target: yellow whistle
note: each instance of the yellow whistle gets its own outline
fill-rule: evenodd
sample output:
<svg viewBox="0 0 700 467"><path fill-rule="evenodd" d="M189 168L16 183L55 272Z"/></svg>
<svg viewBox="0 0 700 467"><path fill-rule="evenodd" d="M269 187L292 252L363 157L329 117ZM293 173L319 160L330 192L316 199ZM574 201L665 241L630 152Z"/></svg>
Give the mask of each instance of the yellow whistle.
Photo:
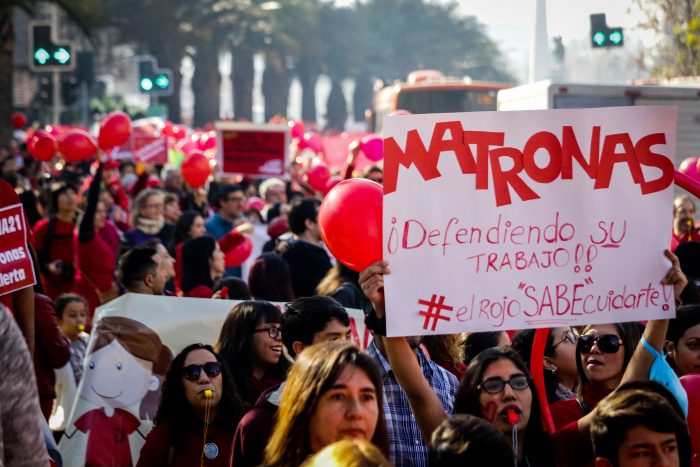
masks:
<svg viewBox="0 0 700 467"><path fill-rule="evenodd" d="M83 324L79 324L78 326L78 330L81 332L83 332L85 330L85 326Z"/></svg>
<svg viewBox="0 0 700 467"><path fill-rule="evenodd" d="M213 393L211 389L208 389L204 390L204 397L207 398L211 398L213 395Z"/></svg>

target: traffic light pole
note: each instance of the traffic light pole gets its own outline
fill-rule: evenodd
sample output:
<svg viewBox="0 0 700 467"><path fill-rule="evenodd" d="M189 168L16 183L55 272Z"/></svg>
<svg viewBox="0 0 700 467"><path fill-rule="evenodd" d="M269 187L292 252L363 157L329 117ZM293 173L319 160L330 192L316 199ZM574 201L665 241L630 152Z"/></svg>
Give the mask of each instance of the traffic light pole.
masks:
<svg viewBox="0 0 700 467"><path fill-rule="evenodd" d="M52 72L53 88L53 112L54 110L53 123L55 125L60 125L61 115L61 73L56 71Z"/></svg>

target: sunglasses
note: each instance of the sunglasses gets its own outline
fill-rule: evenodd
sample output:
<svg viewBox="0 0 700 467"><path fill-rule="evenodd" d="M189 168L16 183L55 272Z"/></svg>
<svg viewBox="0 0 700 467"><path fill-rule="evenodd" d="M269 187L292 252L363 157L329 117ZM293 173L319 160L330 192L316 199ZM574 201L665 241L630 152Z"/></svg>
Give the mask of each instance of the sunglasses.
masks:
<svg viewBox="0 0 700 467"><path fill-rule="evenodd" d="M622 344L620 337L612 334L607 334L595 338L593 335L585 335L579 336L577 344L577 351L582 354L589 354L594 344L597 344L599 350L603 353L616 353Z"/></svg>
<svg viewBox="0 0 700 467"><path fill-rule="evenodd" d="M218 376L221 372L221 362L209 362L201 365L193 364L185 366L182 370L182 374L184 378L190 381L195 381L199 379L202 369L206 374L210 378Z"/></svg>
<svg viewBox="0 0 700 467"><path fill-rule="evenodd" d="M560 345L565 342L569 342L571 344L576 345L578 337L578 334L573 331L567 331L561 340L552 346L552 350L554 350Z"/></svg>
<svg viewBox="0 0 700 467"><path fill-rule="evenodd" d="M268 327L266 328L254 329L253 333L263 332L267 332L270 338L275 339L281 334L281 328L277 327Z"/></svg>
<svg viewBox="0 0 700 467"><path fill-rule="evenodd" d="M527 376L522 374L512 376L509 380L505 380L495 377L487 379L477 386L477 389L482 390L490 394L497 394L504 391L506 383L514 390L526 390L529 386L529 380Z"/></svg>

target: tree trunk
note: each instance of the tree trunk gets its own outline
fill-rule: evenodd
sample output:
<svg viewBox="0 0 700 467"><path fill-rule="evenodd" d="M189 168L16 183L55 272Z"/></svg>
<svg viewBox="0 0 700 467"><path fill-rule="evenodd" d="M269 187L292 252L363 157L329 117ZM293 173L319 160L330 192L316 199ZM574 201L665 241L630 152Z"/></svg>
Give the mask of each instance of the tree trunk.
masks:
<svg viewBox="0 0 700 467"><path fill-rule="evenodd" d="M12 20L12 11L11 3L3 2L0 8L0 146L8 145L12 137L12 129L10 124L10 120L13 109L13 70L14 34Z"/></svg>
<svg viewBox="0 0 700 467"><path fill-rule="evenodd" d="M253 92L254 80L254 67L252 50L244 47L240 47L232 51L233 59L233 67L232 71L233 87L233 97L234 119L240 121L252 121Z"/></svg>
<svg viewBox="0 0 700 467"><path fill-rule="evenodd" d="M373 85L367 74L355 78L355 87L353 95L353 113L355 122L360 122L365 120L365 110L372 107L373 91Z"/></svg>
<svg viewBox="0 0 700 467"><path fill-rule="evenodd" d="M194 58L195 69L192 80L192 85L194 96L194 109L193 126L200 127L207 123L216 121L219 117L220 91L220 86L221 78L218 66L218 50L203 46L197 47L197 52Z"/></svg>
<svg viewBox="0 0 700 467"><path fill-rule="evenodd" d="M327 102L327 112L326 117L327 121L325 130L331 129L333 130L344 131L346 121L348 116L347 103L344 95L342 91L342 86L340 80L334 79L332 82L332 87Z"/></svg>
<svg viewBox="0 0 700 467"><path fill-rule="evenodd" d="M265 120L268 121L275 115L286 115L288 102L290 81L284 54L275 51L266 53L266 63L263 75L262 90L265 102Z"/></svg>
<svg viewBox="0 0 700 467"><path fill-rule="evenodd" d="M316 124L315 86L316 85L317 75L314 64L307 58L301 58L297 65L297 71L302 89L302 120L307 123Z"/></svg>

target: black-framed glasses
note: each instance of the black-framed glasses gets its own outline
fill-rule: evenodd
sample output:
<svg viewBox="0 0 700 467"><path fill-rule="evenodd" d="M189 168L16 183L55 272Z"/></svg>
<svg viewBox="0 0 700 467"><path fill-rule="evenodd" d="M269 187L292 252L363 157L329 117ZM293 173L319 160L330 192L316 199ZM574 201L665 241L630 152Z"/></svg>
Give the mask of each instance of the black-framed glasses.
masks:
<svg viewBox="0 0 700 467"><path fill-rule="evenodd" d="M523 374L519 374L510 377L508 380L504 380L498 377L489 378L480 383L477 387L477 389L482 390L490 394L497 394L504 391L506 384L510 385L513 390L526 390L529 386L529 380L527 376Z"/></svg>
<svg viewBox="0 0 700 467"><path fill-rule="evenodd" d="M606 334L601 336L596 337L592 335L585 335L579 336L577 344L577 351L582 354L589 354L594 344L597 344L599 350L603 353L616 353L622 344L621 338L613 334Z"/></svg>
<svg viewBox="0 0 700 467"><path fill-rule="evenodd" d="M212 378L218 376L221 372L221 362L209 362L201 365L193 364L185 366L182 370L182 374L184 378L190 381L195 381L199 379L202 369L208 377Z"/></svg>
<svg viewBox="0 0 700 467"><path fill-rule="evenodd" d="M571 330L570 330L566 332L561 340L552 346L552 350L555 350L558 346L567 341L571 344L576 345L577 343L578 335L575 331Z"/></svg>
<svg viewBox="0 0 700 467"><path fill-rule="evenodd" d="M264 328L256 329L252 333L265 332L265 331L268 333L269 337L273 339L277 339L281 334L281 328L277 327L268 327Z"/></svg>

